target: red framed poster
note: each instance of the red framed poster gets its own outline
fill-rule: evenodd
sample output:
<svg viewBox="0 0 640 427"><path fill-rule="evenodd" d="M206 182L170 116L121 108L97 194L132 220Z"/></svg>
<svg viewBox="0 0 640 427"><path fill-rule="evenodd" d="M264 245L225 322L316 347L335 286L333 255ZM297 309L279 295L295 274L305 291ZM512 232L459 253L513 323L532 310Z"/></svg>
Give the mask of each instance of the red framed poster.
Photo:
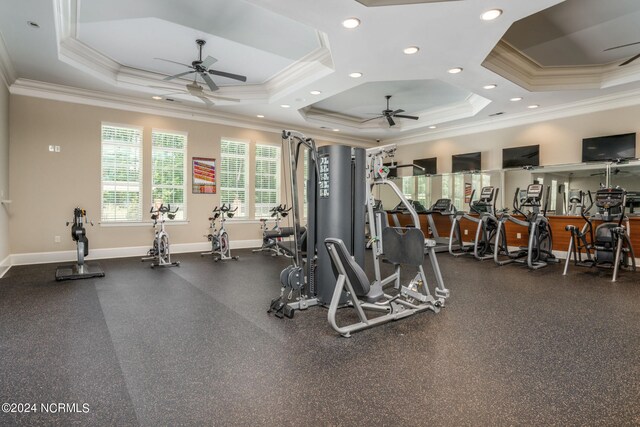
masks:
<svg viewBox="0 0 640 427"><path fill-rule="evenodd" d="M212 158L192 157L192 194L216 194L215 159Z"/></svg>

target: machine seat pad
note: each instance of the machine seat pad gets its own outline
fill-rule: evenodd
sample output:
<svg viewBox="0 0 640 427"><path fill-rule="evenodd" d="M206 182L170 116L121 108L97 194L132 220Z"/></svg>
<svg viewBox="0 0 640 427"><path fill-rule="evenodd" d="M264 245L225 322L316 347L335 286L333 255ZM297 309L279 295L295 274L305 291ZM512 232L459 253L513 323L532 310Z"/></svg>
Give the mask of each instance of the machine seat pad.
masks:
<svg viewBox="0 0 640 427"><path fill-rule="evenodd" d="M343 241L337 238L327 238L325 241L325 245L329 250L329 247L333 246L344 268L344 271L340 271L331 257L334 269L338 270L338 274L343 274L347 277L353 288L358 298L367 298L371 288L369 280L361 267L356 262L348 251ZM376 299L377 301L377 296L372 295Z"/></svg>
<svg viewBox="0 0 640 427"><path fill-rule="evenodd" d="M425 237L421 230L416 228L388 227L382 231L382 240L386 259L393 264L401 264L413 266L419 266L423 264L424 258Z"/></svg>
<svg viewBox="0 0 640 427"><path fill-rule="evenodd" d="M270 238L285 237L289 237L293 235L293 227L283 227L279 229L281 230L268 230L263 233L265 233L265 237Z"/></svg>

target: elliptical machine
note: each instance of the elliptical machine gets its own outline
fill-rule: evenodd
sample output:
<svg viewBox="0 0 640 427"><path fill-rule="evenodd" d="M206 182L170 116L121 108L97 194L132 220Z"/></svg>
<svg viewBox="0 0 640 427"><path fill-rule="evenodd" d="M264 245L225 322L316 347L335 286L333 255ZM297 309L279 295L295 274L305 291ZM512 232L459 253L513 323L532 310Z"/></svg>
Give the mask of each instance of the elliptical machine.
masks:
<svg viewBox="0 0 640 427"><path fill-rule="evenodd" d="M521 215L524 219L517 218L505 212L501 217L496 234L496 242L503 242L504 250L494 250L494 260L499 266L515 262L525 264L531 269L535 270L547 266L550 262L558 263L559 261L553 254L553 243L551 227L546 216L550 193L548 188L543 208L542 201L544 189L543 184L529 184L526 191L526 199L522 201L519 187L515 193L513 203L514 213ZM506 225L507 221L527 228L529 237L527 247L520 247L517 251L509 252L506 240ZM508 258L500 260L500 254L504 254ZM531 208L526 214L522 209L524 208Z"/></svg>
<svg viewBox="0 0 640 427"><path fill-rule="evenodd" d="M214 255L214 261L239 260L239 256L231 256L229 240L228 234L225 228L225 223L227 219L233 217L238 208L231 210L231 206L223 203L219 209L216 205L212 212L212 216L208 218L210 222L210 233L206 237L211 243L211 251L201 253L201 256L208 255ZM216 224L219 217L220 221L220 229L217 229Z"/></svg>
<svg viewBox="0 0 640 427"><path fill-rule="evenodd" d="M178 209L171 211L170 205L164 206L162 203L155 211L152 205L150 212L153 221L153 226L155 230L155 234L152 247L148 252L147 256L143 257L141 261L153 261L150 265L152 269L157 266L164 267L180 266L180 261L173 262L171 261L169 241L169 237L165 230L165 222L164 215L166 214L170 220L173 220Z"/></svg>
<svg viewBox="0 0 640 427"><path fill-rule="evenodd" d="M84 223L90 223L93 227L93 222L86 219L86 210L76 207L74 210L74 217L71 229L71 236L77 247L77 260L76 264L63 266L58 267L56 271L56 281L79 279L83 279L95 277L103 277L106 275L99 265L94 265L86 264L84 259L89 253L89 245ZM69 226L70 222L68 220L65 226Z"/></svg>
<svg viewBox="0 0 640 427"><path fill-rule="evenodd" d="M482 188L479 200L473 201L475 190L471 194L469 202L469 214L463 211L459 211L454 214L449 241L449 250L450 254L456 257L469 254L474 256L478 260L493 258L497 245L499 250L506 250L506 243L495 240L499 224L499 220L495 205L500 190L492 186L487 186ZM470 221L477 224L474 242L470 244L460 243L457 251L453 244L454 240L459 238L462 234L460 227L460 223L462 219ZM478 216L471 216L470 214L475 214Z"/></svg>
<svg viewBox="0 0 640 427"><path fill-rule="evenodd" d="M620 268L636 271L635 255L628 234L628 218L625 214L626 200L626 191L620 188L602 188L596 192L595 204L599 212L588 218L583 210L581 217L586 221L581 231L577 226L568 225L564 228L571 233L571 237L564 269L563 275L567 274L570 259L573 258L574 264L578 266L613 268L612 282L615 282ZM593 220L603 221L595 229L594 234ZM587 259L582 259L583 251Z"/></svg>

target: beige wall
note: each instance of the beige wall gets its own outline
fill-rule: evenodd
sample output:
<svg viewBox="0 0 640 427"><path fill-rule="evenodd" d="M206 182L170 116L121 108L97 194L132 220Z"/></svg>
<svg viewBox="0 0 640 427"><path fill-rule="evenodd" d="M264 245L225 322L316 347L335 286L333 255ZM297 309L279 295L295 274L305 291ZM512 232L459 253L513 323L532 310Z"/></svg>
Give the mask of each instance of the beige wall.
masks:
<svg viewBox="0 0 640 427"><path fill-rule="evenodd" d="M540 165L581 163L581 144L583 138L597 136L633 132L640 132L640 105L578 116L525 125L415 144L399 146L395 158L401 163L408 163L415 159L438 156L438 173L451 172L451 155L478 151L482 152L482 170L502 169L502 148L540 144Z"/></svg>
<svg viewBox="0 0 640 427"><path fill-rule="evenodd" d="M220 160L220 138L225 137L250 142L250 170L254 169L253 155L256 143L281 144L280 134L139 113L12 95L10 120L11 154L10 190L12 195L10 243L12 254L72 250L76 248L64 223L71 219L73 208L79 206L87 209L88 217L98 223L100 216L100 169L101 138L100 131L102 122L139 126L144 128L143 140L144 206L146 211L151 203L150 166L152 128L188 132L188 225L171 225L168 229L172 243L193 243L204 242L208 226L207 218L212 208L219 203L219 195L191 195L190 159L195 156L210 157ZM135 226L102 226L97 225L87 230L91 249L150 246L153 235L151 225ZM258 221L227 223L231 241L259 240L261 236ZM48 152L48 145L61 145L61 153ZM62 236L62 243L54 243L54 236ZM250 193L254 186L252 172L249 184Z"/></svg>
<svg viewBox="0 0 640 427"><path fill-rule="evenodd" d="M9 91L0 77L0 199L9 199L10 195L9 190ZM7 258L10 253L9 234L9 208L0 204L0 267L2 267L2 262Z"/></svg>

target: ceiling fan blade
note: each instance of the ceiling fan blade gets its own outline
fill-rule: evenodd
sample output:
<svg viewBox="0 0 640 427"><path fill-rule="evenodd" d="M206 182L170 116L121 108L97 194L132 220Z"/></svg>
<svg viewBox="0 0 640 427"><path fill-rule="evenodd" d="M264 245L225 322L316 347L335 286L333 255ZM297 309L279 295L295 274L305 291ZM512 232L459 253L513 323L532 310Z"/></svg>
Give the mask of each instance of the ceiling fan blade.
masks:
<svg viewBox="0 0 640 427"><path fill-rule="evenodd" d="M640 41L632 43L630 43L617 46L608 48L602 51L604 52L613 50L617 49L634 45L640 44Z"/></svg>
<svg viewBox="0 0 640 427"><path fill-rule="evenodd" d="M384 116L381 115L379 115L370 119L365 120L359 123L364 123L374 120L378 119Z"/></svg>
<svg viewBox="0 0 640 427"><path fill-rule="evenodd" d="M625 61L618 66L624 66L629 64L639 58L640 58L640 53Z"/></svg>
<svg viewBox="0 0 640 427"><path fill-rule="evenodd" d="M387 115L386 118L390 126L394 126L395 124L395 123L391 115Z"/></svg>
<svg viewBox="0 0 640 427"><path fill-rule="evenodd" d="M195 73L195 71L188 71L186 72L181 73L174 75L165 77L163 80L164 81L168 81L177 78L193 73Z"/></svg>
<svg viewBox="0 0 640 427"><path fill-rule="evenodd" d="M193 69L193 66L188 64L185 64L174 61L161 58L154 58L155 60L159 60L175 64L180 65Z"/></svg>
<svg viewBox="0 0 640 427"><path fill-rule="evenodd" d="M208 98L226 101L235 102L240 102L240 99L231 98L227 97L218 96L214 95L208 95Z"/></svg>
<svg viewBox="0 0 640 427"><path fill-rule="evenodd" d="M205 96L203 96L193 95L198 98L206 104L208 105L206 106L211 106L215 105L210 99Z"/></svg>
<svg viewBox="0 0 640 427"><path fill-rule="evenodd" d="M405 111L406 110L400 109L396 109L398 110L393 111L390 113L392 116L396 116L396 115Z"/></svg>
<svg viewBox="0 0 640 427"><path fill-rule="evenodd" d="M200 73L199 73L211 91L217 91L219 88L213 81L210 77L209 75L204 72Z"/></svg>
<svg viewBox="0 0 640 427"><path fill-rule="evenodd" d="M225 77L244 82L247 80L246 76L239 75L216 70L208 70L209 73L215 75Z"/></svg>
<svg viewBox="0 0 640 427"><path fill-rule="evenodd" d="M409 119L413 120L417 120L420 118L416 116L412 116L406 115L397 114L393 117Z"/></svg>
<svg viewBox="0 0 640 427"><path fill-rule="evenodd" d="M217 60L217 59L211 56L207 56L200 65L206 69L207 69L213 64L218 61Z"/></svg>

